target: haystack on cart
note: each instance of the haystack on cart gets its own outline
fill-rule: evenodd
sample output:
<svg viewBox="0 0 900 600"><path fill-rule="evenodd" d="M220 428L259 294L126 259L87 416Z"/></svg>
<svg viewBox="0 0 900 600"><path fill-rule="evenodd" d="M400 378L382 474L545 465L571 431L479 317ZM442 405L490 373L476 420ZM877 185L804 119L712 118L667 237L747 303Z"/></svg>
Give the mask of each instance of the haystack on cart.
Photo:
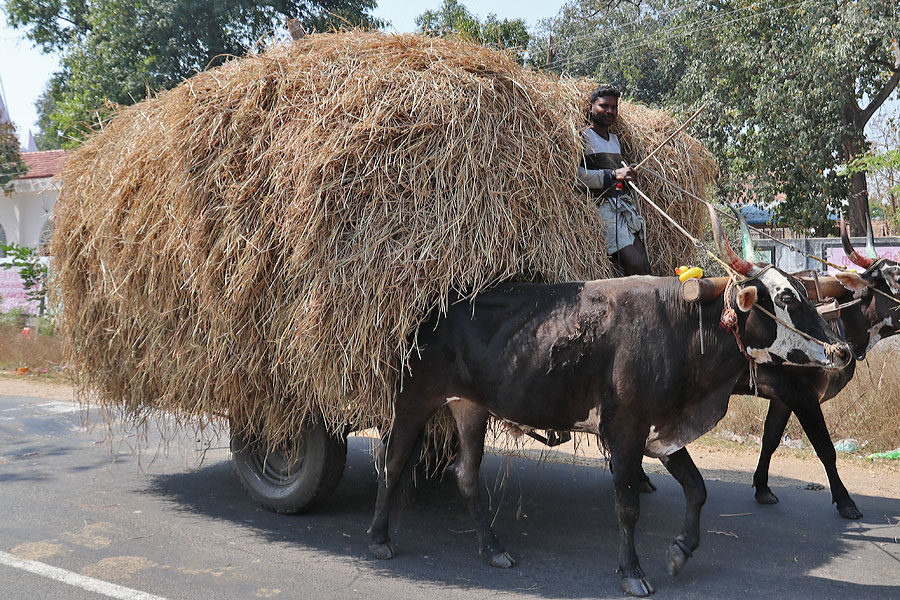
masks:
<svg viewBox="0 0 900 600"><path fill-rule="evenodd" d="M60 325L67 342L67 358L86 399L139 425L158 414L173 415L183 424L204 427L227 415L237 471L249 494L272 510L292 513L324 500L341 479L348 432L390 425L392 399L404 376L418 325L445 303L449 289L473 293L504 280L564 281L611 276L599 210L573 185L590 82L562 79L523 68L504 54L459 41L353 31L310 36L199 74L167 92L120 111L73 154L64 171L54 234L56 298L65 308ZM681 134L647 164L676 185L701 195L717 171L711 157L696 140ZM632 158L638 161L678 126L667 113L625 103L619 134ZM661 219L645 211L654 271L668 274L691 253L690 244ZM662 179L647 179L641 186L674 217L695 232L703 212ZM449 435L439 418L430 437Z"/></svg>

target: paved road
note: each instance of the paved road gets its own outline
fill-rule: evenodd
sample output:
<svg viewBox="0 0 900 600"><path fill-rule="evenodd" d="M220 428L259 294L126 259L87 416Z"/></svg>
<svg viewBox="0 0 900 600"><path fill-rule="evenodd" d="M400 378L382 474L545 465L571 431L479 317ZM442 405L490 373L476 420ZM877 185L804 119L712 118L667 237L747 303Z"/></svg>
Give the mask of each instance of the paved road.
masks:
<svg viewBox="0 0 900 600"><path fill-rule="evenodd" d="M519 564L508 572L487 567L477 558L471 522L452 481L429 482L414 490L397 518L393 539L401 555L383 563L368 557L366 531L374 500L374 476L365 441L351 438L347 470L329 505L311 515L281 516L260 510L240 489L223 449L210 450L199 467L194 436L172 438L168 454L155 454L157 435L150 435L150 448L135 454L139 439L127 437L109 445L104 428L82 429L82 415L66 402L0 395L0 597L11 600L38 599L93 600L112 597L138 600L364 598L420 599L549 598L622 598L615 569L618 544L610 476L605 469L489 456L485 470L493 496L497 532ZM783 503L772 507L758 507L746 485L708 480L710 499L704 511L702 545L678 578L666 574L663 551L679 529L684 507L680 487L668 476L655 475L658 492L644 497L638 531L638 551L646 571L658 588L655 598L756 598L827 599L900 598L900 500L854 495L866 517L857 523L841 519L827 501L827 491L802 490L802 483L777 491Z"/></svg>

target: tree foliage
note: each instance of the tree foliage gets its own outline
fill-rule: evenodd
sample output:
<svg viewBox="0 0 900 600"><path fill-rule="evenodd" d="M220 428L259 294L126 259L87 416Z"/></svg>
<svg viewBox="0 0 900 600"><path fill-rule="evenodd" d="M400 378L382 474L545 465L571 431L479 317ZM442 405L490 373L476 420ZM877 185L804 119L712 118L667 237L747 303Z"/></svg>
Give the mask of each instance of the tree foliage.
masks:
<svg viewBox="0 0 900 600"><path fill-rule="evenodd" d="M456 35L484 46L512 51L519 63L524 62L529 40L527 25L523 19L499 19L493 12L482 21L456 0L445 0L438 10L429 10L416 17L415 22L419 31L428 35L443 36Z"/></svg>
<svg viewBox="0 0 900 600"><path fill-rule="evenodd" d="M841 175L838 168L868 150L863 128L875 112L896 89L900 77L900 53L895 44L900 25L900 9L895 2L883 0L708 0L697 2L653 0L614 3L592 0L573 0L536 36L534 56L552 55L546 66L557 71L593 77L621 85L629 96L650 103L687 108L705 101L709 105L695 129L718 157L723 171L721 191L726 200L751 199L767 203L784 196L775 209L783 224L800 229L815 229L822 233L829 227L828 217L849 202L851 225L856 235L864 231L864 210L867 205L865 173Z"/></svg>
<svg viewBox="0 0 900 600"><path fill-rule="evenodd" d="M131 104L156 91L170 88L193 73L221 63L230 57L244 55L258 40L279 30L286 18L297 18L306 30L324 30L347 25L379 25L368 13L376 4L376 0L269 0L260 2L200 0L7 0L6 7L8 22L14 27L26 29L28 37L46 51L57 51L62 54L61 71L54 75L38 104L41 132L37 138L43 148L76 145L87 129L105 116L114 104Z"/></svg>
<svg viewBox="0 0 900 600"><path fill-rule="evenodd" d="M684 72L687 41L670 34L677 29L678 11L672 8L682 4L665 0L649 0L617 3L594 0L573 0L562 7L556 18L542 21L529 49L534 67L572 75L588 77L617 86L631 99L651 104L672 104L671 96Z"/></svg>
<svg viewBox="0 0 900 600"><path fill-rule="evenodd" d="M872 148L849 163L844 170L848 173L862 172L866 173L870 192L869 197L870 211L873 216L889 222L895 231L900 230L900 117L878 119L873 125L870 132Z"/></svg>
<svg viewBox="0 0 900 600"><path fill-rule="evenodd" d="M19 142L13 124L7 121L0 121L0 188L16 178L26 173L27 168L22 160L19 149Z"/></svg>

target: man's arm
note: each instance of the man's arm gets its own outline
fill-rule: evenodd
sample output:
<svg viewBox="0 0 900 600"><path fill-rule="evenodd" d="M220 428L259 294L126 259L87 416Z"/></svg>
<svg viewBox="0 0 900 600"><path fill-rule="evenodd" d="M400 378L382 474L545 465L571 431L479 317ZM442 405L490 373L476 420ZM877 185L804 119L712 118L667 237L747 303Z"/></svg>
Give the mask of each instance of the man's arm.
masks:
<svg viewBox="0 0 900 600"><path fill-rule="evenodd" d="M623 167L615 170L609 169L588 169L579 164L577 172L578 179L587 187L591 189L599 189L604 190L613 186L616 182L623 181L633 181L635 178L635 171L630 167Z"/></svg>
<svg viewBox="0 0 900 600"><path fill-rule="evenodd" d="M604 190L613 186L615 182L614 170L608 169L587 169L582 165L578 165L577 174L579 181L589 189L593 189Z"/></svg>

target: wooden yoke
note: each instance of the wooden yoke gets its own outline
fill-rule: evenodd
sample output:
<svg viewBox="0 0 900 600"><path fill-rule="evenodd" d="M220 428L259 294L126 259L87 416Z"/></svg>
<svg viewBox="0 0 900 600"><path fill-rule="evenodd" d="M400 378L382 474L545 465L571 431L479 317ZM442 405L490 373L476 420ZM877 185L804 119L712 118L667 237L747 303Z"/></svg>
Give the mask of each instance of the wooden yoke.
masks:
<svg viewBox="0 0 900 600"><path fill-rule="evenodd" d="M729 279L728 277L712 277L710 278L694 278L686 280L682 284L682 293L685 301L692 302L708 302L716 298L722 294L726 286Z"/></svg>
<svg viewBox="0 0 900 600"><path fill-rule="evenodd" d="M710 277L712 278L689 279L682 283L682 294L686 302L709 302L722 294L728 281L728 277ZM816 283L813 278L803 277L798 278L806 289L811 302L821 302L829 298L837 298L843 296L847 290L835 277L827 276L818 279L818 288L821 298L817 292Z"/></svg>
<svg viewBox="0 0 900 600"><path fill-rule="evenodd" d="M813 278L807 277L798 277L806 289L811 302L818 302L823 301L827 298L837 298L842 296L848 291L835 277L829 276L818 278L818 287L821 297L817 294L816 287L816 282Z"/></svg>

